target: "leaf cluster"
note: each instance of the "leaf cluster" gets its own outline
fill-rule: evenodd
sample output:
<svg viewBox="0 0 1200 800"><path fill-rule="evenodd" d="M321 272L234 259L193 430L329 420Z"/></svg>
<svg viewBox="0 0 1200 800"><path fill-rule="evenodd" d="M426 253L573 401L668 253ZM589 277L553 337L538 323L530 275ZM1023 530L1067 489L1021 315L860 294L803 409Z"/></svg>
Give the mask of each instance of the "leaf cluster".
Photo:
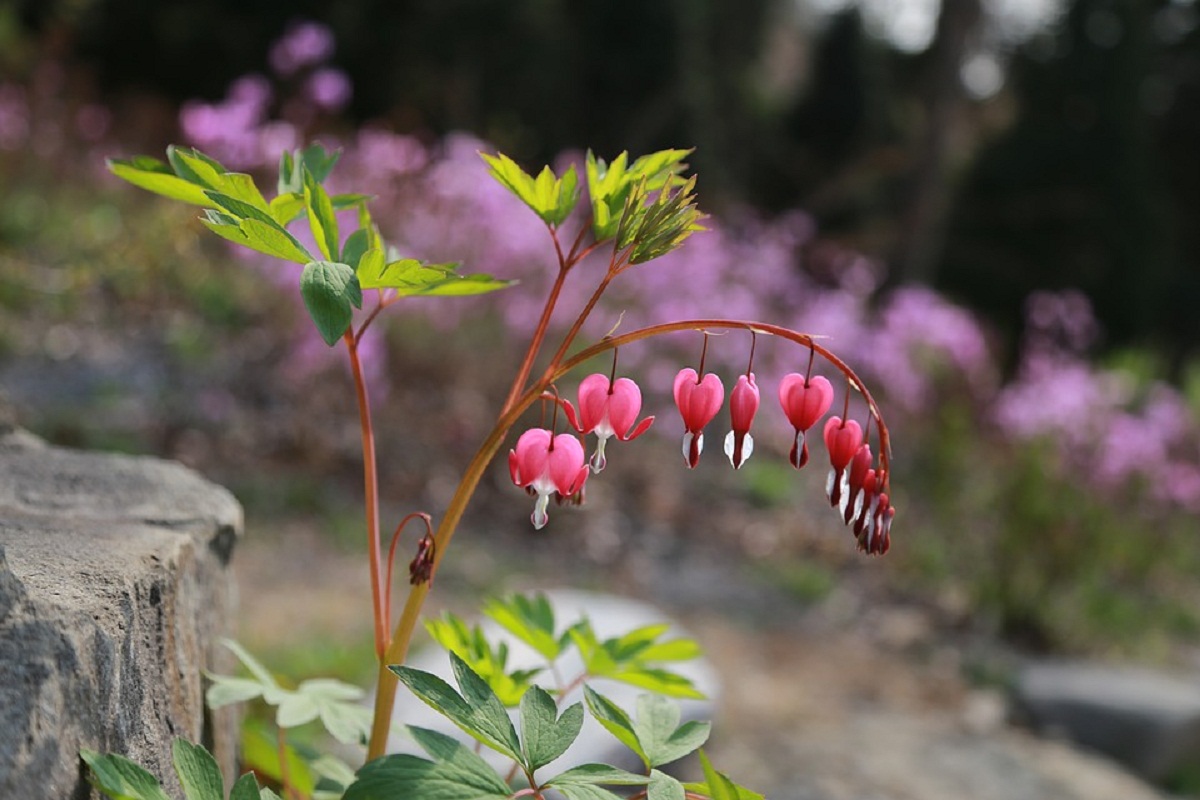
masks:
<svg viewBox="0 0 1200 800"><path fill-rule="evenodd" d="M682 161L692 150L668 149L640 157L630 163L627 152L623 152L609 163L588 152L584 163L591 208L591 232L595 244L615 239L617 251L628 251L628 264L639 264L659 257L678 247L691 233L702 229L694 192L695 177L684 179L681 174L687 165ZM481 154L492 176L553 228L562 224L574 208L579 196L578 178L575 166L570 166L560 179L547 165L536 178L523 171L509 156L499 153L494 156Z"/></svg>
<svg viewBox="0 0 1200 800"><path fill-rule="evenodd" d="M126 757L116 754L102 754L84 748L79 754L89 768L89 780L98 791L114 800L170 800L156 777ZM223 777L219 767L210 753L201 746L177 738L172 748L174 770L183 788L186 800L226 800ZM246 773L235 782L227 800L280 800L279 796L269 788L259 786L253 773Z"/></svg>
<svg viewBox="0 0 1200 800"><path fill-rule="evenodd" d="M484 293L509 286L511 282L484 275L459 275L457 264L425 264L415 259L403 258L386 246L368 211L369 196L361 194L328 194L323 184L340 156L314 144L303 150L282 153L276 195L269 202L249 175L228 170L216 160L194 149L169 146L166 162L142 155L129 160L109 159L108 167L115 175L146 190L204 208L201 224L221 237L254 251L302 265L299 288L306 307L326 344L333 345L348 331L355 308L362 308L364 288L393 292L398 296L456 296ZM287 228L299 217L306 217L319 253L314 255ZM342 240L338 212L357 210L358 228Z"/></svg>
<svg viewBox="0 0 1200 800"><path fill-rule="evenodd" d="M518 595L486 601L482 612L515 638L532 648L550 667L573 647L577 650L583 663L583 678L605 678L673 697L698 699L703 697L689 678L669 669L664 665L692 660L700 656L699 644L690 638L663 639L670 630L669 624L655 624L641 627L619 636L600 640L585 615L559 631L552 606L543 594L530 596ZM516 706L524 692L545 668L508 670L508 648L503 642L491 645L479 624L470 628L460 617L447 613L443 617L425 624L435 641L462 660L486 681L507 708Z"/></svg>
<svg viewBox="0 0 1200 800"><path fill-rule="evenodd" d="M294 690L282 687L265 667L236 642L224 639L223 644L234 653L250 673L250 677L210 675L211 684L206 694L206 702L211 709L258 698L276 709L275 721L281 730L296 727L318 720L333 737L343 744L362 744L370 734L372 712L360 703L366 694L358 687L332 679L312 679L301 682Z"/></svg>

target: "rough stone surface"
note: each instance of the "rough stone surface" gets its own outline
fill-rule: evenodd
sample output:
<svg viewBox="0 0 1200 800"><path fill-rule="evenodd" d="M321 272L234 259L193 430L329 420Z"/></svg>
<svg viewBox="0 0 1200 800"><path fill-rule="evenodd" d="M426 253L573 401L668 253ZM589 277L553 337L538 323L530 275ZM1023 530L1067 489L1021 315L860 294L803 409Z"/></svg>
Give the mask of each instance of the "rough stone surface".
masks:
<svg viewBox="0 0 1200 800"><path fill-rule="evenodd" d="M149 458L83 453L48 446L25 432L0 430L0 798L81 799L92 796L77 752L82 748L121 753L167 780L169 793L180 796L170 765L170 745L175 736L205 743L230 775L235 756L236 720L231 714L208 715L202 700L202 671L228 665L215 640L228 632L234 598L227 562L242 527L242 509L230 494L179 465Z"/></svg>
<svg viewBox="0 0 1200 800"><path fill-rule="evenodd" d="M1161 781L1179 769L1200 762L1200 683L1181 679L1148 669L1068 662L1032 664L1021 672L1013 692L1019 718L1041 732L1070 739L1081 745L1113 757L1151 780Z"/></svg>

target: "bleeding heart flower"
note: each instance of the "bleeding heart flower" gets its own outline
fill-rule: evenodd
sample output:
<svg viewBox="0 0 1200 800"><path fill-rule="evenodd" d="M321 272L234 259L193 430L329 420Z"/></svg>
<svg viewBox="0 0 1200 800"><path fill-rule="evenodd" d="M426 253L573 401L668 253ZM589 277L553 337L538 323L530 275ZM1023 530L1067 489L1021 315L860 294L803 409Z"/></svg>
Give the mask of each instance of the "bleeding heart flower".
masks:
<svg viewBox="0 0 1200 800"><path fill-rule="evenodd" d="M849 491L847 467L863 442L863 433L860 425L854 420L843 421L841 417L833 416L826 423L824 430L824 440L830 456L831 468L826 487L831 506L840 509L841 497Z"/></svg>
<svg viewBox="0 0 1200 800"><path fill-rule="evenodd" d="M790 463L799 470L808 462L809 455L806 440L806 432L828 412L833 400L833 388L829 381L821 375L808 378L797 373L790 373L783 378L779 387L779 399L785 414L795 430L795 437L790 455Z"/></svg>
<svg viewBox="0 0 1200 800"><path fill-rule="evenodd" d="M740 376L730 395L730 406L732 430L727 434L724 445L725 452L734 468L738 469L752 455L754 443L749 431L760 403L760 395L753 372Z"/></svg>
<svg viewBox="0 0 1200 800"><path fill-rule="evenodd" d="M682 449L685 460L690 468L694 468L698 463L703 447L703 429L716 415L724 401L724 387L718 376L709 372L701 379L693 368L684 368L677 375L674 381L674 399L686 428L683 440Z"/></svg>
<svg viewBox="0 0 1200 800"><path fill-rule="evenodd" d="M850 463L847 480L848 491L840 498L840 506L845 523L849 524L861 515L863 503L870 499L864 497L864 486L866 478L871 469L874 459L869 443L864 443L859 447Z"/></svg>
<svg viewBox="0 0 1200 800"><path fill-rule="evenodd" d="M548 521L547 506L551 495L556 494L561 498L568 498L582 490L589 473L582 444L575 436L565 433L554 436L548 429L534 428L523 433L509 456L510 475L513 483L538 496L531 519L535 529L541 529Z"/></svg>
<svg viewBox="0 0 1200 800"><path fill-rule="evenodd" d="M577 418L574 407L567 403L563 403L570 424L582 434L595 432L598 438L597 448L591 460L592 470L598 474L606 466L605 449L606 441L613 436L620 441L629 441L643 434L655 419L652 415L638 423L637 417L641 410L642 400L640 389L634 381L628 378L619 378L610 383L609 377L599 373L589 376L582 381L578 390L579 412Z"/></svg>

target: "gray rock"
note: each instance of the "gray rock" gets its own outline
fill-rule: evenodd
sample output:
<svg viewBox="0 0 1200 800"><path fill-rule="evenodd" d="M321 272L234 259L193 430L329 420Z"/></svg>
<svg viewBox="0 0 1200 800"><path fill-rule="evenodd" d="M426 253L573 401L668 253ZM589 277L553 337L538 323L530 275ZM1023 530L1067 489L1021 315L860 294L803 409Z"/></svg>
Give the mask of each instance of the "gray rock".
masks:
<svg viewBox="0 0 1200 800"><path fill-rule="evenodd" d="M170 764L171 741L177 736L205 743L230 777L234 764L238 722L232 713L209 714L202 703L202 670L231 666L215 640L228 632L234 600L228 561L242 526L242 510L230 494L179 465L149 458L83 453L47 446L24 432L0 434L0 798L28 797L81 800L91 795L78 754L80 747L123 754L166 780L169 793L180 796Z"/></svg>
<svg viewBox="0 0 1200 800"><path fill-rule="evenodd" d="M1066 738L1116 759L1152 781L1161 781L1183 766L1194 765L1200 758L1200 683L1188 681L1148 669L1077 663L1056 662L1031 665L1022 671L1013 690L1018 717L1040 731Z"/></svg>
<svg viewBox="0 0 1200 800"><path fill-rule="evenodd" d="M660 609L641 601L600 593L572 590L553 590L545 593L553 606L559 631L586 615L600 640L624 634L638 627L668 622L673 626L663 637L664 641L689 635ZM632 770L642 770L640 760L587 714L578 740L560 757L545 768L545 774L550 775L583 763L606 763ZM683 720L712 720L720 687L716 671L708 659L700 659L670 665L670 669L687 677L706 697L702 700L680 700ZM441 731L465 742L473 742L450 722L417 699L402 686L398 693L393 719L397 725L410 724ZM489 620L483 620L481 624L490 642L505 642L509 648L508 666L512 669L532 668L545 663L534 651ZM418 652L409 662L410 666L439 675L453 685L448 655L439 647L428 647ZM623 683L606 680L594 680L589 685L628 711L634 713L636 698L645 691ZM569 682L581 671L582 663L573 649L557 661L558 674ZM399 735L393 735L388 750L421 753L414 743ZM568 693L561 708L583 700L582 687ZM497 768L506 764L504 757L486 750L482 754Z"/></svg>
<svg viewBox="0 0 1200 800"><path fill-rule="evenodd" d="M776 741L762 757L785 762L790 773L775 787L755 786L750 774L746 779L753 788L767 791L772 800L1005 800L1167 800L1165 796L1107 760L1081 753L1063 743L1042 740L1020 730L1000 730L982 734L972 732L951 715L884 712L862 712L832 725L814 725Z"/></svg>

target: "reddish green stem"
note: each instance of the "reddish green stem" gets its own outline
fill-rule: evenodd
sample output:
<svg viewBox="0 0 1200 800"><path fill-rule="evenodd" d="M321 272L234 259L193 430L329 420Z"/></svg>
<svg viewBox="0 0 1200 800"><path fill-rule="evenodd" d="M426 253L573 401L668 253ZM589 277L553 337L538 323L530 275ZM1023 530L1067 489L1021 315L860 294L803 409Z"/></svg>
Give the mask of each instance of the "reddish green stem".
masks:
<svg viewBox="0 0 1200 800"><path fill-rule="evenodd" d="M377 467L374 437L368 393L364 375L358 353L358 340L349 328L343 337L346 344L356 391L360 420L363 456L364 484L368 552L374 617L374 637L377 657L382 661L388 644L387 611L384 605L380 552L379 513Z"/></svg>

